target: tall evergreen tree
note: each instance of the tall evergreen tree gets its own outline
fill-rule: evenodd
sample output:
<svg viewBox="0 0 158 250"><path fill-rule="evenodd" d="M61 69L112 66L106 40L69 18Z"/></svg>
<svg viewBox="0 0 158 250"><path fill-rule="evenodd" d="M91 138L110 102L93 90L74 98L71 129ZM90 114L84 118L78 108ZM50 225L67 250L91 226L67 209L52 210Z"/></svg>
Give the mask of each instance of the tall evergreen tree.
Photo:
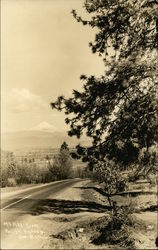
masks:
<svg viewBox="0 0 158 250"><path fill-rule="evenodd" d="M61 146L60 149L60 153L63 149L64 150L70 151L69 150L68 144L64 141Z"/></svg>
<svg viewBox="0 0 158 250"><path fill-rule="evenodd" d="M156 144L158 136L158 124L157 117L158 109L157 105L158 65L157 57L158 39L158 0L85 0L84 7L90 17L89 20L83 20L73 9L72 14L76 20L97 30L94 41L89 43L93 53L98 53L105 64L105 71L101 77L81 75L81 79L83 82L83 91L80 92L73 89L72 98L66 98L63 96L58 97L57 101L51 103L51 107L60 111L64 110L66 117L65 122L70 125L69 135L80 137L85 130L87 135L92 138L92 144L89 148L84 148L79 145L77 147L77 156L82 156L83 161L88 161L89 165L93 167L96 163L105 161L105 157L112 161L123 168L127 168L133 164L140 164L139 160L142 150L149 152L151 147ZM148 158L148 162L152 161Z"/></svg>
<svg viewBox="0 0 158 250"><path fill-rule="evenodd" d="M69 178L71 176L72 168L72 163L71 154L70 156L69 148L66 142L62 142L64 143L61 145L59 154L54 157L54 161L52 164L50 161L48 167L53 176L54 179L56 180L60 180Z"/></svg>

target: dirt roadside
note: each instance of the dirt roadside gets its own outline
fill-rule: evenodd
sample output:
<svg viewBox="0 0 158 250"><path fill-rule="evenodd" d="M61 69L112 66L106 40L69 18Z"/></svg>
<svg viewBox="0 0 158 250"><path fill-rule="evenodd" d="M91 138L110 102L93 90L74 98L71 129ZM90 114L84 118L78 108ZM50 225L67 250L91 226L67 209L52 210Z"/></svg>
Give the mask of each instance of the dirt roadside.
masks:
<svg viewBox="0 0 158 250"><path fill-rule="evenodd" d="M46 219L51 220L52 225L52 229L51 233L49 237L49 241L43 245L43 248L54 249L110 249L111 247L107 245L96 246L91 243L90 239L93 233L93 228L90 227L94 222L100 218L102 220L103 217L107 216L107 220L109 217L109 213L105 213L104 209L101 202L98 204L93 191L88 189L91 184L91 180L87 180L75 185L71 188L58 196L57 207L56 205L48 204L48 206L45 206L44 211L50 212L41 216Z"/></svg>
<svg viewBox="0 0 158 250"><path fill-rule="evenodd" d="M54 195L49 195L49 202L44 202L37 207L35 213L26 216L22 216L10 233L8 233L7 242L7 246L5 249L47 249L119 249L119 247L117 246L105 244L99 245L95 245L91 243L91 238L95 232L94 229L96 225L95 224L104 219L105 223L109 221L109 212L105 208L108 204L108 203L104 196L97 191L94 187L99 187L97 184L88 180L84 180L76 184L75 184L68 188L63 192L59 193L54 197ZM137 249L155 249L155 241L157 226L157 213L151 210L143 212L139 211L133 215L137 223L133 229L132 236L135 240ZM155 205L155 196L150 195L143 197L135 197L138 208L140 204L145 207ZM116 197L116 199L120 199L120 202L125 202L125 197L123 197L121 201L120 197ZM10 231L10 224L6 225L6 229ZM16 236L16 242L12 239ZM13 241L15 244L13 247Z"/></svg>
<svg viewBox="0 0 158 250"><path fill-rule="evenodd" d="M53 194L48 196L50 202L43 200L44 203L40 204L36 207L36 211L31 214L25 214L21 213L19 217L18 221L14 222L13 218L15 214L21 212L14 209L8 210L4 210L2 214L2 219L1 223L5 231L5 237L2 242L1 249L70 249L81 248L86 247L87 243L87 236L84 242L84 237L76 237L76 232L74 235L74 229L78 226L78 234L81 234L81 236L86 233L82 225L88 223L96 218L100 217L104 214L101 212L102 206L98 213L98 209L93 207L93 203L91 204L83 198L84 186L91 182L88 180L84 180L72 185L61 192L55 195ZM60 238L55 238L54 235L63 234L68 234Z"/></svg>
<svg viewBox="0 0 158 250"><path fill-rule="evenodd" d="M62 210L58 212L56 210L56 215L52 214L54 222L55 220L57 225L55 230L52 230L52 235L50 235L50 241L47 247L51 249L122 249L121 247L107 244L95 245L91 243L91 239L96 232L95 231L96 224L103 220L108 222L109 218L110 218L108 210L102 211L102 206L107 206L108 202L105 197L97 190L100 186L96 183L89 181L77 185L73 187L73 190L69 190L69 193L57 198L66 200L66 196L77 201L82 201L81 203L80 210L77 210L77 205L80 205L76 203L69 204L68 209ZM131 198L127 197L115 197L116 201L120 200L120 204L133 203L137 212L133 213L133 217L134 225L132 229L131 236L135 242L136 249L156 249L155 241L157 234L157 230L158 226L157 221L157 210L152 211L152 207L155 207L157 199L156 197L155 188L153 193L149 193L145 195L142 193ZM61 204L66 207L67 203L65 202ZM98 204L96 210L95 207L96 203ZM90 205L83 206L88 203ZM72 206L76 206L76 209Z"/></svg>

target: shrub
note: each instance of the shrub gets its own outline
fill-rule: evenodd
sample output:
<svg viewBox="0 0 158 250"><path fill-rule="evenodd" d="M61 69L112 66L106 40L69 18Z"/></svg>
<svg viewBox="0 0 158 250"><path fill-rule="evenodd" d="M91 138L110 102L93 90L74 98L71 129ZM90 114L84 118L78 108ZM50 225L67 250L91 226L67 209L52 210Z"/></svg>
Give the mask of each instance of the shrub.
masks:
<svg viewBox="0 0 158 250"><path fill-rule="evenodd" d="M48 183L53 181L53 177L50 171L42 171L41 174L41 183Z"/></svg>
<svg viewBox="0 0 158 250"><path fill-rule="evenodd" d="M9 187L13 187L17 186L17 183L15 178L8 178L7 183L8 188Z"/></svg>
<svg viewBox="0 0 158 250"><path fill-rule="evenodd" d="M94 172L94 177L98 182L103 184L104 188L103 188L107 198L110 206L113 206L112 196L120 192L125 191L125 190L127 186L127 178L123 176L122 172L119 165L116 166L114 162L111 160L107 160L109 159L105 158L104 161L98 161L98 163L95 167Z"/></svg>
<svg viewBox="0 0 158 250"><path fill-rule="evenodd" d="M49 182L55 180L55 179L52 174L47 167L47 165L46 161L41 164L36 165L38 164L34 161L36 160L31 160L28 158L24 158L20 159L16 158L12 152L4 152L3 155L1 162L1 187L12 186L24 184L29 184L44 183ZM69 167L62 170L65 170L61 173L68 176L70 172L70 168L71 164L70 165L68 160L67 163L67 167ZM62 149L65 150L67 149Z"/></svg>
<svg viewBox="0 0 158 250"><path fill-rule="evenodd" d="M6 187L8 182L8 178L7 169L2 168L1 171L1 187Z"/></svg>
<svg viewBox="0 0 158 250"><path fill-rule="evenodd" d="M101 244L106 243L114 245L118 245L123 248L128 249L135 249L135 245L134 240L131 236L131 232L130 228L134 223L132 218L130 214L131 212L131 208L129 205L129 208L125 207L115 207L112 214L110 219L106 225L106 226L101 223L101 227L99 224L96 229L99 233L98 235L98 233L92 237L92 243L96 244L97 245Z"/></svg>

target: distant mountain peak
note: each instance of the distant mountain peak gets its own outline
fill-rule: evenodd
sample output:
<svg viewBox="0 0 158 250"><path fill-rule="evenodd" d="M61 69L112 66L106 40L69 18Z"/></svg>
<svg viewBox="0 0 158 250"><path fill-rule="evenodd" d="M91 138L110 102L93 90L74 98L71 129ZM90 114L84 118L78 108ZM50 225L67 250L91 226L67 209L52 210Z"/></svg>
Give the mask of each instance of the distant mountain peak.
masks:
<svg viewBox="0 0 158 250"><path fill-rule="evenodd" d="M66 131L62 130L58 130L52 125L46 122L41 122L41 123L29 130L22 131L18 131L6 133L3 133L1 137L1 146L3 150L7 150L12 151L22 149L43 148L60 148L60 147L64 140L69 146L69 148L74 148L77 144L81 143L81 145L89 145L90 140L86 136L82 136L80 140L75 137L70 137L68 136Z"/></svg>
<svg viewBox="0 0 158 250"><path fill-rule="evenodd" d="M53 132L57 131L57 128L51 124L45 121L44 121L40 123L34 127L29 130L38 131L49 132L53 133Z"/></svg>

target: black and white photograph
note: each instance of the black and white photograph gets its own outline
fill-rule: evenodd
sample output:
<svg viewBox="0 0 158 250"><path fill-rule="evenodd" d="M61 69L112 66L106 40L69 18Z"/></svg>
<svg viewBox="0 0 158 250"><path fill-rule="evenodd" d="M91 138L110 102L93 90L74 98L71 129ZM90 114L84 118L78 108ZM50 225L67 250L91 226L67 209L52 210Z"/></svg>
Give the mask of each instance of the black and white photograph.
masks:
<svg viewBox="0 0 158 250"><path fill-rule="evenodd" d="M1 0L1 168L1 229L0 244L2 250L45 249L51 250L66 249L86 250L94 249L111 250L158 249L158 92L158 0Z"/></svg>

